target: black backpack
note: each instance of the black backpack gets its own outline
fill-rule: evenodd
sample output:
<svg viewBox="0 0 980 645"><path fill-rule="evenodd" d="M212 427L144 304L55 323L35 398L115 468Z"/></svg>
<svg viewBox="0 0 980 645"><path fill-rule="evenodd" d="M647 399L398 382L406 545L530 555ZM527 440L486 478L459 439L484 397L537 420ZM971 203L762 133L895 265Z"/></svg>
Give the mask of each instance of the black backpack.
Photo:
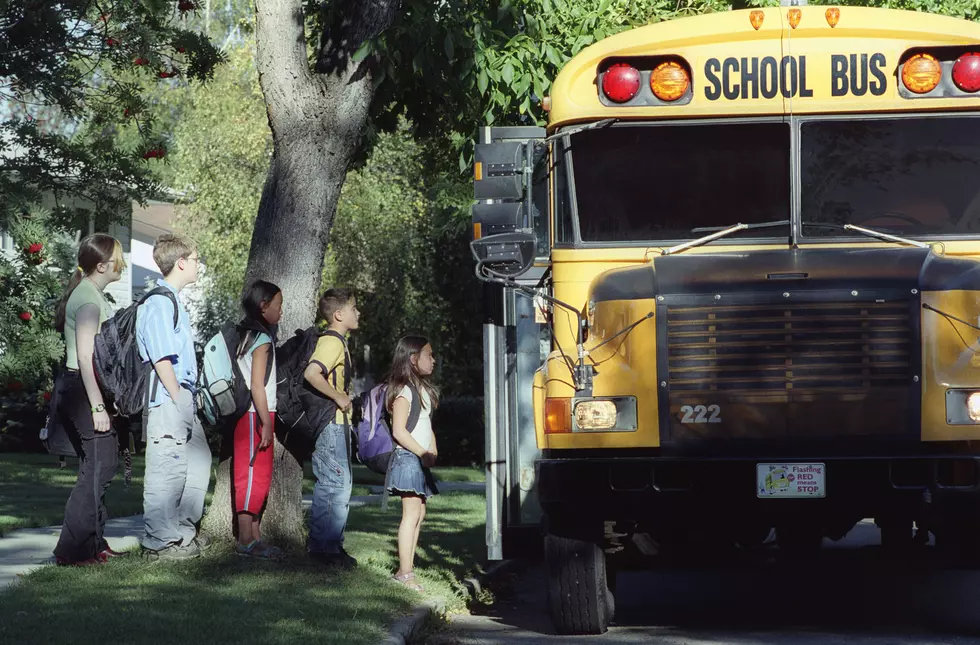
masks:
<svg viewBox="0 0 980 645"><path fill-rule="evenodd" d="M319 332L314 326L304 330L297 330L296 334L280 346L276 351L277 379L277 421L281 422L287 432L296 432L308 441L314 443L326 424L336 415L337 407L334 401L314 390L307 384L304 375L319 338L325 335L334 335L347 344L342 335L333 331ZM345 350L345 381L343 391L349 386L351 368ZM336 387L336 372L334 371L334 387Z"/></svg>
<svg viewBox="0 0 980 645"><path fill-rule="evenodd" d="M149 403L150 393L147 386L153 370L153 364L143 362L138 349L136 335L137 309L149 298L156 295L166 295L174 305L174 329L178 324L178 304L174 293L166 287L156 287L145 294L140 300L117 312L102 324L99 333L95 336L93 361L95 373L103 393L117 415L129 416L143 412Z"/></svg>

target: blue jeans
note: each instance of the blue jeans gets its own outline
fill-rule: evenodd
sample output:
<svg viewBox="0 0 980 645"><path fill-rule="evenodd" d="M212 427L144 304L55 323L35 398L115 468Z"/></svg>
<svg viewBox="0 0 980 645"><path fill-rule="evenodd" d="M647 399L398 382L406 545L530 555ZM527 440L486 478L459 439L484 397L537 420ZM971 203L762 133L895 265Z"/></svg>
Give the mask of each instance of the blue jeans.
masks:
<svg viewBox="0 0 980 645"><path fill-rule="evenodd" d="M310 520L309 552L334 554L339 552L343 545L345 529L349 513L349 505L352 489L352 474L345 425L331 423L326 426L317 439L312 459L314 474L317 480L314 489Z"/></svg>

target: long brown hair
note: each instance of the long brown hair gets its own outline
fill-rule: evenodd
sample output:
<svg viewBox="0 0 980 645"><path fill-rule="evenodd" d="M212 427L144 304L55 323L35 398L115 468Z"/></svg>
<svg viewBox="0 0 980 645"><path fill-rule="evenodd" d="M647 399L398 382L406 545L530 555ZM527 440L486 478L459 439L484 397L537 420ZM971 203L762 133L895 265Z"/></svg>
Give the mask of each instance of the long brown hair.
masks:
<svg viewBox="0 0 980 645"><path fill-rule="evenodd" d="M405 385L412 384L420 392L424 389L428 394L433 409L438 408L438 391L431 381L431 377L419 373L412 361L412 356L418 356L429 341L423 336L410 335L403 337L398 341L393 358L391 370L387 378L386 408L391 412L394 401Z"/></svg>
<svg viewBox="0 0 980 645"><path fill-rule="evenodd" d="M55 317L55 327L58 332L64 332L66 319L66 305L71 294L80 283L82 279L96 271L99 265L112 261L116 262L116 270L120 272L126 268L121 245L117 239L105 234L97 233L84 238L80 243L77 259L77 265L71 277L65 292L58 304Z"/></svg>

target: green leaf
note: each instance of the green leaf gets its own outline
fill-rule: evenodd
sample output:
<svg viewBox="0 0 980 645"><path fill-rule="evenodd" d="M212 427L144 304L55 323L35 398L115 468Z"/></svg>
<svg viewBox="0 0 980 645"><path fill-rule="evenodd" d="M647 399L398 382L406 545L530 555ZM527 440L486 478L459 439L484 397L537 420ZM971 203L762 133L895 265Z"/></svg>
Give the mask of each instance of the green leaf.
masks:
<svg viewBox="0 0 980 645"><path fill-rule="evenodd" d="M509 62L505 63L502 69L502 80L507 84L513 83L514 73L514 69L512 64L508 61Z"/></svg>
<svg viewBox="0 0 980 645"><path fill-rule="evenodd" d="M452 62L455 58L455 54L453 38L451 33L447 33L444 42L444 50L449 61Z"/></svg>
<svg viewBox="0 0 980 645"><path fill-rule="evenodd" d="M366 59L373 51L374 47L374 43L373 40L367 40L356 50L351 59L355 63L359 63Z"/></svg>
<svg viewBox="0 0 980 645"><path fill-rule="evenodd" d="M477 83L478 89L481 95L485 95L488 85L488 78L486 70L481 68L478 74Z"/></svg>

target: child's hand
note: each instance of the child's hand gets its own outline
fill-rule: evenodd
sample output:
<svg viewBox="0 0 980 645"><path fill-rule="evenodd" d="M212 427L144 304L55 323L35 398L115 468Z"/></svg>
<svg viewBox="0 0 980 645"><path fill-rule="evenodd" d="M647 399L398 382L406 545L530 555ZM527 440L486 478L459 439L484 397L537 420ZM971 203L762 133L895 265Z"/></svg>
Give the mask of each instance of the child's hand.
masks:
<svg viewBox="0 0 980 645"><path fill-rule="evenodd" d="M264 450L272 445L274 438L274 428L270 418L263 423L260 421L261 429L261 438L259 448L260 450Z"/></svg>
<svg viewBox="0 0 980 645"><path fill-rule="evenodd" d="M352 405L352 398L343 393L342 392L340 398L335 401L339 409L343 412L350 412Z"/></svg>
<svg viewBox="0 0 980 645"><path fill-rule="evenodd" d="M429 451L427 451L421 456L422 465L427 468L432 467L435 463L436 459L436 455Z"/></svg>

